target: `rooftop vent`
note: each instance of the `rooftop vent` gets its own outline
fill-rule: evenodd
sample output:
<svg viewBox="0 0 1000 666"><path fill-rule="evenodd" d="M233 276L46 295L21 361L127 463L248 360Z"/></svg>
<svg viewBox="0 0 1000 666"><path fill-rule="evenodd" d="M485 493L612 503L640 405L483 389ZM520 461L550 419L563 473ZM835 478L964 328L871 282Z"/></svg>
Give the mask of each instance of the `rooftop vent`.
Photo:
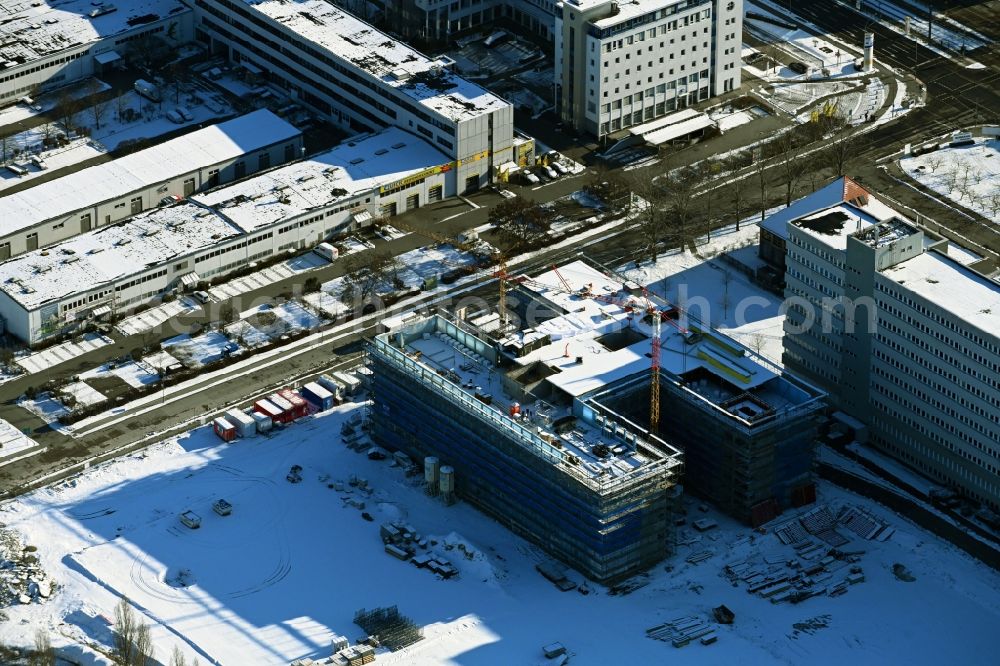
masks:
<svg viewBox="0 0 1000 666"><path fill-rule="evenodd" d="M375 155L381 155L385 154L389 152L386 148L382 148L375 151Z"/></svg>
<svg viewBox="0 0 1000 666"><path fill-rule="evenodd" d="M52 266L48 265L37 265L34 267L36 273L45 273L50 271Z"/></svg>
<svg viewBox="0 0 1000 666"><path fill-rule="evenodd" d="M79 257L77 256L70 256L63 260L64 265L65 264L70 264L79 261Z"/></svg>
<svg viewBox="0 0 1000 666"><path fill-rule="evenodd" d="M314 178L315 174L306 174L297 178L298 182L306 182Z"/></svg>
<svg viewBox="0 0 1000 666"><path fill-rule="evenodd" d="M98 247L91 249L88 254L96 254L104 251L104 247Z"/></svg>
<svg viewBox="0 0 1000 666"><path fill-rule="evenodd" d="M155 235L159 233L159 229L157 228L152 228L148 229L143 232L143 236L148 237L150 237Z"/></svg>
<svg viewBox="0 0 1000 666"><path fill-rule="evenodd" d="M355 165L362 163L364 160L364 158L358 157L351 160L350 159L350 164Z"/></svg>
<svg viewBox="0 0 1000 666"><path fill-rule="evenodd" d="M398 142L400 143L393 144L391 147L394 149L398 149L403 148L406 144L403 142Z"/></svg>
<svg viewBox="0 0 1000 666"><path fill-rule="evenodd" d="M132 242L131 238L125 237L123 237L116 242L116 245L121 246L123 246L131 243Z"/></svg>

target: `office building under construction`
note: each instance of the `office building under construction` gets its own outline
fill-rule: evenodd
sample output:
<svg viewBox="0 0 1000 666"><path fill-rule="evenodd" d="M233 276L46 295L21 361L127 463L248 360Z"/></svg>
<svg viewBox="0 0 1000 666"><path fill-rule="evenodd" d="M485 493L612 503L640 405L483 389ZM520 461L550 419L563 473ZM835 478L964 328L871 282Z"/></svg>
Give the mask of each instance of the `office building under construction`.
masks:
<svg viewBox="0 0 1000 666"><path fill-rule="evenodd" d="M657 325L642 315L649 306L643 294L579 261L540 276L512 280L535 318L530 327L503 326L497 314L465 319L442 315L398 318L366 345L366 358L373 372L372 437L381 445L450 468L448 482L458 496L594 580L607 583L626 578L660 561L669 552L680 481L746 521L808 496L813 456L814 414L822 405L820 392L782 376L778 368L763 366L734 342L708 330ZM660 343L661 437L650 429L650 346L658 330ZM696 475L686 468L690 456L696 461Z"/></svg>

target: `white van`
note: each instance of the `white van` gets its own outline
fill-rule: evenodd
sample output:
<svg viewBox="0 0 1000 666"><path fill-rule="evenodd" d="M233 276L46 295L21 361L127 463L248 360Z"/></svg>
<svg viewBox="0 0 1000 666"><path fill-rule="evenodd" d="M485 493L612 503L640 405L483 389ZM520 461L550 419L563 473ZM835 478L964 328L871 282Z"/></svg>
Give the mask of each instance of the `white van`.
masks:
<svg viewBox="0 0 1000 666"><path fill-rule="evenodd" d="M332 263L339 257L339 250L330 243L324 242L316 246L315 252Z"/></svg>

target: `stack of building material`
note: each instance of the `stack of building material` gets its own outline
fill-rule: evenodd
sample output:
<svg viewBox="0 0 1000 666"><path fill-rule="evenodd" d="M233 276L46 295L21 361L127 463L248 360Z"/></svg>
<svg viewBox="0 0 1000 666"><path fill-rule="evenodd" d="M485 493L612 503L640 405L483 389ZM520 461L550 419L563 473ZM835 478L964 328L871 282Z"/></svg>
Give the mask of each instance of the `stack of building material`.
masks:
<svg viewBox="0 0 1000 666"><path fill-rule="evenodd" d="M713 642L714 628L704 620L696 616L684 616L656 626L646 630L647 636L654 639L669 642L675 647L679 648L685 646L694 640L700 639L703 644L709 644Z"/></svg>

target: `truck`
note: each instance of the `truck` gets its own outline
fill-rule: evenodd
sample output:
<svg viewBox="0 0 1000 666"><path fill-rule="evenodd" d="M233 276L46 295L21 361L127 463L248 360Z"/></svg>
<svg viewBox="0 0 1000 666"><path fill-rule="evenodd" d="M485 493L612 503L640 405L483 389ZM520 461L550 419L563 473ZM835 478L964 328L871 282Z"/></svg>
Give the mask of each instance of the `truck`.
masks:
<svg viewBox="0 0 1000 666"><path fill-rule="evenodd" d="M316 382L309 382L302 386L300 390L301 396L316 407L320 411L324 411L333 407L335 403L333 393L324 388Z"/></svg>
<svg viewBox="0 0 1000 666"><path fill-rule="evenodd" d="M154 84L143 79L137 79L134 84L134 90L140 95L154 102L160 102L162 98L159 88Z"/></svg>

